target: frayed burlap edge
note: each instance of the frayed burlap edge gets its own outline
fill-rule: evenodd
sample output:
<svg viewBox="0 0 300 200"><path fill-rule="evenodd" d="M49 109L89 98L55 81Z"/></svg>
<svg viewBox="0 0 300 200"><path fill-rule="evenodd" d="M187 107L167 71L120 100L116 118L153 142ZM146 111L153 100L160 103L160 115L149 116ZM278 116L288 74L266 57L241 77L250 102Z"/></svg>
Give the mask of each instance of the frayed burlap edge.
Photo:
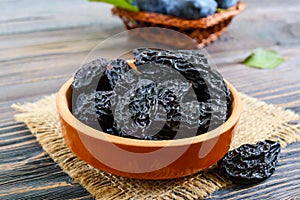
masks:
<svg viewBox="0 0 300 200"><path fill-rule="evenodd" d="M16 120L25 123L41 144L43 148L64 171L77 182L87 189L96 199L197 199L202 198L218 190L231 184L229 180L222 178L214 167L191 176L179 179L156 181L137 180L116 176L110 174L96 169L77 158L65 145L55 104L55 94L44 98L34 103L20 104L15 104L11 106L22 114L15 115ZM243 112L231 148L235 148L245 143L254 143L260 140L267 139L278 141L284 147L288 144L300 140L300 116L288 110L264 103L246 95L242 95L243 103Z"/></svg>

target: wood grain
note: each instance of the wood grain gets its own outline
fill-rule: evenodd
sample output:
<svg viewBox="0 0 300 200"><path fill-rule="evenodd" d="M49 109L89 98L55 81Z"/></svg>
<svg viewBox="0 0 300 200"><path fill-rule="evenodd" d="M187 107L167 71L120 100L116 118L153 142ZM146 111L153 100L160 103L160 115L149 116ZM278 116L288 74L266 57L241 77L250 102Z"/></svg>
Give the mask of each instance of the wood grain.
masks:
<svg viewBox="0 0 300 200"><path fill-rule="evenodd" d="M16 199L20 198L27 199L36 198L45 199L43 198L52 199L62 197L67 198L79 198L83 199L90 198L89 194L79 185L71 182L72 181L43 150L24 124L15 122L10 122L12 123L1 124L0 129L0 152L1 168L0 181L1 179L0 199Z"/></svg>
<svg viewBox="0 0 300 200"><path fill-rule="evenodd" d="M75 71L94 47L108 37L124 30L120 19L111 17L109 5L76 0L55 0L51 1L41 0L37 1L31 0L0 0L1 11L0 20L0 128L0 199L91 199L88 193L79 185L73 182L43 151L39 144L24 125L14 121L13 116L16 112L10 108L11 103L34 101L45 95L56 92L59 88ZM216 42L206 48L222 75L241 91L268 102L288 108L300 114L300 59L298 55L300 51L300 2L296 0L291 0L287 3L277 0L245 0L248 6L246 11L234 19L227 33ZM278 168L271 178L260 184L250 187L233 186L213 194L207 199L297 199L300 195L300 142L287 146L281 155ZM259 70L246 67L240 63L252 50L259 47L263 47L275 49L287 59L283 64L275 70ZM117 43L116 45L107 49L107 54L113 54L118 47Z"/></svg>

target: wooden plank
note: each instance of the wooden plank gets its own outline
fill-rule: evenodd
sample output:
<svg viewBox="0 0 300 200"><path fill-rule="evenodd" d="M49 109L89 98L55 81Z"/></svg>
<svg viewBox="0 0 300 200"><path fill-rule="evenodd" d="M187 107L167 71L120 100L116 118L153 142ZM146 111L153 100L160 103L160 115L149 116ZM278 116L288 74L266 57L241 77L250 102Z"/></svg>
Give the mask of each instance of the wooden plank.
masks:
<svg viewBox="0 0 300 200"><path fill-rule="evenodd" d="M75 183L65 174L61 170L53 160L43 151L41 147L26 127L22 124L14 122L13 124L0 126L1 127L0 136L1 140L0 147L0 158L1 162L0 169L1 170L0 177L0 199L13 199L22 198L26 199L35 198L43 198L52 199L60 197L69 198L76 196L77 198L90 199L90 195L79 185Z"/></svg>
<svg viewBox="0 0 300 200"><path fill-rule="evenodd" d="M38 31L48 31L60 29L71 29L74 27L99 26L104 26L107 21L111 21L116 24L120 24L120 21L116 18L111 18L110 10L111 6L103 3L89 3L85 1L77 0L73 0L70 5L70 1L64 0L52 0L50 4L48 0L41 0L37 1L33 0L26 0L22 1L12 0L2 0L0 3L1 10L0 23L1 28L0 33L2 35L37 32Z"/></svg>

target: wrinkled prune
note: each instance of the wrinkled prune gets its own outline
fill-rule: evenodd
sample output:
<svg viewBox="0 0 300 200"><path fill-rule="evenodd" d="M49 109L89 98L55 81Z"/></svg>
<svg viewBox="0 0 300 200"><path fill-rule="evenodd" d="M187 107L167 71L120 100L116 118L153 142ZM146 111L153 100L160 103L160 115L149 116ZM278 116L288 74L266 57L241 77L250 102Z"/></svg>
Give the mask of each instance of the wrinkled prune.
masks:
<svg viewBox="0 0 300 200"><path fill-rule="evenodd" d="M205 56L196 51L170 51L151 49L135 49L134 51L135 63L137 67L147 64L162 64L171 67L183 75L187 80L191 82L195 93L200 104L198 107L201 114L200 114L198 134L204 133L217 127L229 117L229 112L231 108L231 94L229 89L220 74L209 66Z"/></svg>
<svg viewBox="0 0 300 200"><path fill-rule="evenodd" d="M114 88L117 82L127 71L131 69L126 60L118 59L116 60L112 60L109 64L107 68L104 73L108 80L110 84L112 89Z"/></svg>
<svg viewBox="0 0 300 200"><path fill-rule="evenodd" d="M146 49L135 49L134 54L137 71L131 69L125 60L120 59L112 61L108 61L100 59L85 65L76 73L73 84L73 96L72 101L73 113L79 120L88 125L107 133L129 138L152 140L165 140L192 137L206 132L219 126L227 119L231 105L231 94L221 75L210 67L205 56L199 53L191 51L170 51Z"/></svg>
<svg viewBox="0 0 300 200"><path fill-rule="evenodd" d="M115 96L115 92L113 91L95 91L97 92L85 93L81 93L78 97L75 103L73 113L80 121L94 128L99 129L101 126L101 130L108 133L115 134L116 132L113 128L113 124L114 120L112 112L111 107L110 99Z"/></svg>
<svg viewBox="0 0 300 200"><path fill-rule="evenodd" d="M86 64L85 64L76 72L74 76L74 80L72 83L72 88L78 95L82 92L103 91L108 91L112 90L116 83L119 78L130 69L130 67L125 60L120 59L109 61L105 59L98 59Z"/></svg>
<svg viewBox="0 0 300 200"><path fill-rule="evenodd" d="M72 112L74 116L82 122L94 128L97 128L98 123L96 114L95 93L96 92L91 92L93 93L80 93L76 99L73 99L73 106L72 104L73 109Z"/></svg>
<svg viewBox="0 0 300 200"><path fill-rule="evenodd" d="M198 100L202 102L207 100L213 95L218 99L222 100L226 100L230 109L231 101L231 95L229 90L220 73L219 73L208 65L208 61L206 57L202 54L196 51L184 51L186 50L171 51L151 49L142 49L135 49L133 53L136 61L135 62L136 66L152 63L162 64L171 67L179 72L188 80L192 81L195 92L198 96Z"/></svg>
<svg viewBox="0 0 300 200"><path fill-rule="evenodd" d="M139 73L132 71L127 74L129 78L125 77L119 81L115 89L118 96L115 102L115 116L116 124L122 132L122 136L132 138L153 140L172 139L175 137L181 121L180 106L181 108L180 102L191 87L191 85L182 81L178 75L171 72L168 67L150 65L146 65L138 68ZM156 75L160 73L160 77ZM172 76L173 80L169 80Z"/></svg>
<svg viewBox="0 0 300 200"><path fill-rule="evenodd" d="M245 184L250 184L257 183L264 180L269 177L273 174L277 163L278 156L280 152L281 148L279 143L268 140L264 140L266 141L261 141L255 144L245 144L236 149L230 151L225 155L223 159L218 162L218 166L221 174L223 174L231 180L236 183Z"/></svg>
<svg viewBox="0 0 300 200"><path fill-rule="evenodd" d="M75 74L74 76L74 80L72 83L72 87L73 91L84 92L90 91L95 91L97 87L100 77L104 72L105 71L108 64L108 60L101 58L88 63L83 65Z"/></svg>

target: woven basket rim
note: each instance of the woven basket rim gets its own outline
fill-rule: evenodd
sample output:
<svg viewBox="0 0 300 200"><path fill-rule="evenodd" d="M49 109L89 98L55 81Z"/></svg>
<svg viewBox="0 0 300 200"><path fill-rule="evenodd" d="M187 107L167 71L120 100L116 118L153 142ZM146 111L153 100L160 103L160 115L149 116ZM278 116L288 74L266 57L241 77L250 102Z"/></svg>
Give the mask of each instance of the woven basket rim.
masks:
<svg viewBox="0 0 300 200"><path fill-rule="evenodd" d="M156 24L160 24L165 26L169 26L181 28L207 28L213 26L237 15L241 12L246 9L246 4L243 2L239 1L237 5L230 8L225 11L221 12L216 12L216 13L205 18L201 18L196 20L188 20L162 14L146 12L142 12L140 11L136 12L130 11L116 7L113 8L112 11L113 14L118 16L121 18L125 18L128 20L138 21L151 23Z"/></svg>

